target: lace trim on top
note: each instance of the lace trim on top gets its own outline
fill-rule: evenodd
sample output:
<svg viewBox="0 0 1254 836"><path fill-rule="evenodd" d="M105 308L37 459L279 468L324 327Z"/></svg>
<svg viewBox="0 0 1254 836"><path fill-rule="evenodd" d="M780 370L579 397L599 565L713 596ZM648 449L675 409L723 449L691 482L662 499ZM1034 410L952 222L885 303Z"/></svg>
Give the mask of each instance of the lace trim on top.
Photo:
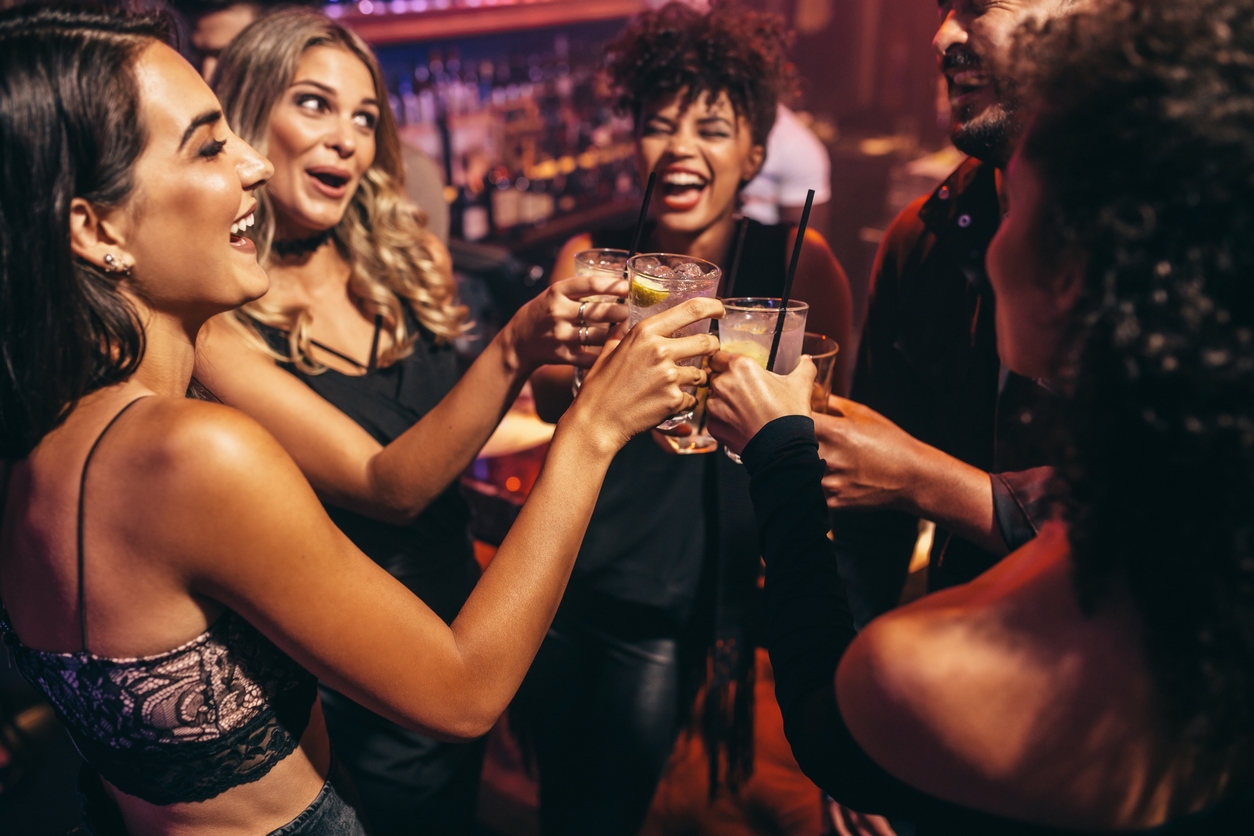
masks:
<svg viewBox="0 0 1254 836"><path fill-rule="evenodd" d="M32 650L22 644L0 604L0 629L21 674L47 696L86 761L119 790L157 805L206 800L233 787L260 779L295 749L308 723L317 681L242 618L227 610L204 634L172 650L155 655L123 659L100 657L87 652L56 653Z"/></svg>

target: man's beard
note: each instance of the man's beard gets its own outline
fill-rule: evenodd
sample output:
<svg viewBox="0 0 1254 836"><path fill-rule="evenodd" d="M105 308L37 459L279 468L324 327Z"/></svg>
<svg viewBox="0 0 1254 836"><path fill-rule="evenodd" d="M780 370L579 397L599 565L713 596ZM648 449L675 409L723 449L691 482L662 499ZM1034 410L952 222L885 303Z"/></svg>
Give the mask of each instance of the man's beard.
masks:
<svg viewBox="0 0 1254 836"><path fill-rule="evenodd" d="M969 67L982 69L987 73L997 103L980 112L973 112L969 105L952 114L951 140L956 148L973 157L1003 168L1009 162L1019 131L1018 107L1019 99L1017 85L1009 75L999 70L995 62L982 59L966 49L951 49L943 59L942 68L946 70Z"/></svg>
<svg viewBox="0 0 1254 836"><path fill-rule="evenodd" d="M1003 166L1007 164L1011 155L1017 132L1015 118L999 104L973 117L966 114L958 114L961 118L955 119L951 132L951 140L957 149L968 155L997 166Z"/></svg>

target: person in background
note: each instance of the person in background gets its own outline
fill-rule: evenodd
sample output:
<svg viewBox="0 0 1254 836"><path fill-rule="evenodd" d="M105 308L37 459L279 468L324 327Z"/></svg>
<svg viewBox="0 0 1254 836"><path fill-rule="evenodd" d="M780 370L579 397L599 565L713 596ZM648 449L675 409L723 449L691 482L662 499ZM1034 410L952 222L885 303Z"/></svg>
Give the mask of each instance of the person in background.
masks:
<svg viewBox="0 0 1254 836"><path fill-rule="evenodd" d="M1014 69L1006 65L1011 38L1021 24L1069 12L1084 0L1015 0L994 4L965 0L943 0L933 46L950 91L952 141L970 157L929 196L920 197L902 212L887 231L875 261L868 312L862 332L851 400L839 400L815 422L828 472L824 485L833 514L837 556L858 625L895 606L900 598L922 518L937 523L928 572L928 587L933 590L968 581L1035 534L1041 525L1057 445L1051 427L1055 398L1047 387L1003 367L997 348L996 301L984 267L985 252L1001 221L1000 183L1020 125L1014 97Z"/></svg>
<svg viewBox="0 0 1254 836"><path fill-rule="evenodd" d="M88 833L142 836L207 832L227 836L365 836L362 819L332 754L314 677L406 727L452 739L474 739L492 727L521 680L556 610L608 462L628 438L696 401L680 387L705 382L705 372L675 361L713 352L718 342L708 333L673 341L664 334L722 312L716 300L694 300L635 328L588 376L583 396L558 427L543 470L507 539L451 626L355 546L335 525L288 453L263 427L242 412L189 396L198 334L208 319L264 295L269 285L253 243L239 233L256 219L259 188L276 169L230 129L218 101L194 69L166 43L162 18L30 5L0 13L0 357L0 633L15 665L50 701L86 761L80 782Z"/></svg>
<svg viewBox="0 0 1254 836"><path fill-rule="evenodd" d="M697 689L686 685L685 674L705 675L708 644L721 648L713 663L723 680L710 689L702 722L709 756L728 765L732 782L752 767L742 743L751 737L753 642L749 615L761 565L743 471L720 453L677 457L643 436L616 458L581 551L578 569L544 649L511 709L511 721L531 745L539 771L541 828L545 834L636 834ZM718 5L707 14L674 2L637 18L611 47L611 74L636 127L637 160L642 181L653 171L658 177L640 251L688 254L728 266L737 223L738 191L759 171L778 102L792 78L779 19ZM852 325L847 280L820 234L808 231L792 296L810 303L808 326L846 345ZM750 221L737 280L735 295L779 297L796 230L793 226L766 226ZM548 368L532 377L538 412L545 420L556 421L571 402L571 370ZM574 274L574 253L593 247L629 249L634 229L596 230L568 241L558 258L554 279Z"/></svg>
<svg viewBox="0 0 1254 836"><path fill-rule="evenodd" d="M196 377L214 396L254 417L282 443L321 496L332 519L354 543L451 624L470 596L480 575L468 531L469 510L457 483L534 369L551 361L590 365L611 324L626 315L620 304L580 305L579 297L623 290L617 278L560 283L523 307L464 373L451 341L463 333L464 310L457 305L448 252L417 220L403 193L399 140L377 62L361 38L317 12L290 8L256 20L223 52L214 82L229 122L267 154L275 166L250 232L271 282L265 296L209 324L200 340ZM473 828L485 740L450 744L413 731L326 683L321 696L332 742L359 790L367 816L377 834L412 833L417 822L429 833L467 833Z"/></svg>
<svg viewBox="0 0 1254 836"><path fill-rule="evenodd" d="M211 80L221 53L240 32L256 19L282 6L301 5L315 5L307 0L303 3L289 0L185 0L170 0L171 7L183 17L190 29L189 38L193 53L193 63L207 81Z"/></svg>
<svg viewBox="0 0 1254 836"><path fill-rule="evenodd" d="M794 225L800 221L808 190L816 190L808 226L818 231L828 230L831 193L830 178L831 166L829 154L822 141L784 103L778 103L775 123L767 140L763 165L756 177L741 189L741 213L765 225L783 224Z"/></svg>
<svg viewBox="0 0 1254 836"><path fill-rule="evenodd" d="M914 201L892 222L874 262L869 305L861 334L851 400L834 399L828 414L815 417L827 471L824 486L833 520L836 555L858 626L898 605L923 519L936 523L927 573L928 589L936 590L969 580L1036 534L1044 519L1057 443L1052 425L1055 398L1047 388L1004 367L998 355L994 297L983 259L1001 220L1000 181L1019 128L1012 66L1006 61L1011 37L1025 21L1064 14L1084 0L1012 0L994 5L967 0L943 0L933 47L950 93L951 140L969 159L931 193ZM854 820L862 817L856 811L836 810L836 816ZM864 827L885 829L886 823L875 820ZM897 828L907 835L910 824L897 820Z"/></svg>
<svg viewBox="0 0 1254 836"><path fill-rule="evenodd" d="M1016 44L1021 88L1033 106L1022 144L1004 171L1005 218L988 250L988 274L996 293L999 356L1021 376L1051 380L1063 398L1064 451L1059 512L1027 543L978 578L879 617L856 635L828 538L819 447L809 413L809 367L784 379L723 353L711 360L710 427L745 458L762 527L771 654L787 734L803 767L822 787L853 809L910 815L923 835L1244 834L1254 829L1254 287L1254 6L1250 0L1111 0L1049 23L1032 38Z"/></svg>

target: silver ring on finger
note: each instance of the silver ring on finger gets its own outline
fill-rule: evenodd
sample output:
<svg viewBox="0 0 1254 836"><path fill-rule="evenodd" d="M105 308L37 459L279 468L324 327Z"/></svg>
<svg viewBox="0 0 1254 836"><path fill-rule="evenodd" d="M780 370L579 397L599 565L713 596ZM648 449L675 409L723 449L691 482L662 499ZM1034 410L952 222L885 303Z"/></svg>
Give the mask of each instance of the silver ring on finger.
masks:
<svg viewBox="0 0 1254 836"><path fill-rule="evenodd" d="M581 346L585 346L589 343L587 342L588 330L589 330L587 326L581 326L579 330L579 341Z"/></svg>
<svg viewBox="0 0 1254 836"><path fill-rule="evenodd" d="M588 301L582 301L578 310L578 317L579 325L582 327L586 326L585 313Z"/></svg>

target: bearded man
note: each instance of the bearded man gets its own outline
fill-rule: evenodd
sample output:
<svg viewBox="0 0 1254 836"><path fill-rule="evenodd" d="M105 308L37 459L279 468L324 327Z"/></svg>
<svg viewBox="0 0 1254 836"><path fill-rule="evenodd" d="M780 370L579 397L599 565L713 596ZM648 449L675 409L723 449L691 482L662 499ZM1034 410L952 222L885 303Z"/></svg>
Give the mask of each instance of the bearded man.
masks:
<svg viewBox="0 0 1254 836"><path fill-rule="evenodd" d="M1002 218L998 184L1014 149L1020 118L1015 108L1013 79L999 71L1015 42L1031 23L1064 14L1076 6L1077 0L942 0L934 48L949 89L952 142L970 157L933 192L914 201L892 223L877 254L851 401L834 398L832 415L816 417L839 564L859 626L898 603L922 518L937 523L928 573L929 589L937 590L970 580L1032 537L1045 510L1052 437L1047 428L1052 398L1046 381L1029 381L1004 369L998 357L993 294L984 270L985 252Z"/></svg>

